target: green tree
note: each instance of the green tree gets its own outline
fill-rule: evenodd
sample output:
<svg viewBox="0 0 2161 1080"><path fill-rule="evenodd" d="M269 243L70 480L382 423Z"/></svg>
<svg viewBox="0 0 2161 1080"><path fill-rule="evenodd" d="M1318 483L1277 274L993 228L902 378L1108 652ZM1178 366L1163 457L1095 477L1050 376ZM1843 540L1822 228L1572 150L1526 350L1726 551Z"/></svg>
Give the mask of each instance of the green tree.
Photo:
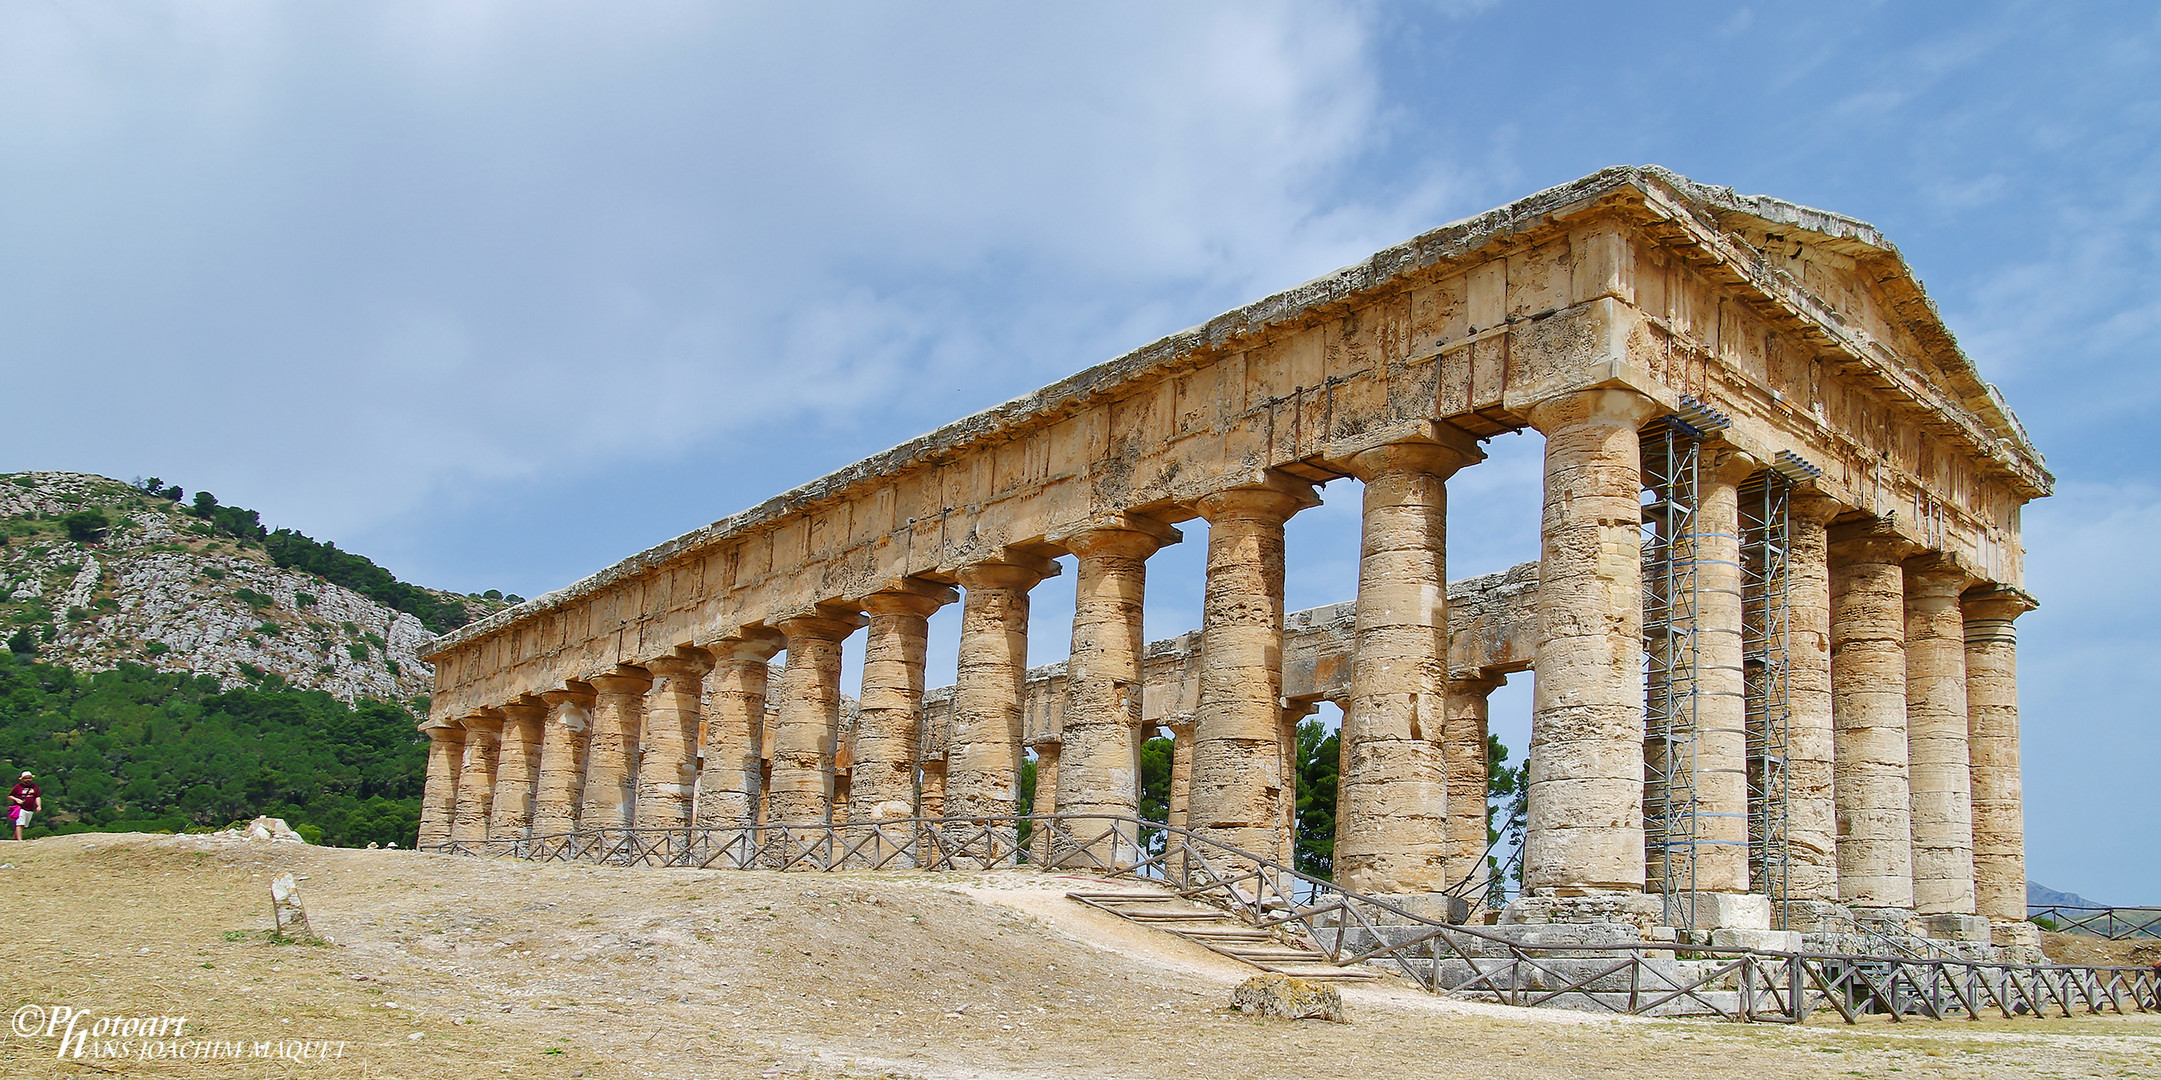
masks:
<svg viewBox="0 0 2161 1080"><path fill-rule="evenodd" d="M77 543L92 543L102 538L110 528L111 523L99 510L87 509L68 514L62 520L70 540Z"/></svg>
<svg viewBox="0 0 2161 1080"><path fill-rule="evenodd" d="M1332 879L1332 858L1336 827L1336 810L1340 764L1340 740L1339 733L1328 731L1319 720L1304 720L1298 726L1298 748L1297 825L1294 849L1295 869L1323 880Z"/></svg>

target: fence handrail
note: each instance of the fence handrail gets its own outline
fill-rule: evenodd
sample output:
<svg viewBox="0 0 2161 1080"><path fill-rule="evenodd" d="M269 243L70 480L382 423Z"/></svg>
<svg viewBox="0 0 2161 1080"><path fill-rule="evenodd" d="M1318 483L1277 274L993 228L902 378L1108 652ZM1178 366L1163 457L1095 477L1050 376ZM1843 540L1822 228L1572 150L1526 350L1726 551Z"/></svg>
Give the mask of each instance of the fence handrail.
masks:
<svg viewBox="0 0 2161 1080"><path fill-rule="evenodd" d="M1525 946L1496 931L1432 918L1197 833L1132 816L1095 814L1012 814L905 818L866 822L589 829L531 837L446 840L430 850L534 859L700 867L830 870L895 868L975 870L1024 865L1137 877L1164 885L1180 897L1216 906L1257 927L1302 935L1335 965L1383 962L1427 989L1530 1005L1556 1001L1626 1013L1649 1012L1679 1001L1728 1019L1798 1023L1826 1003L1852 1023L1861 1012L1967 1014L1992 1006L2006 1017L2053 1008L2070 1017L2075 1002L2089 1011L2160 1008L2161 976L2147 968L1965 960L1955 956L1895 956L1691 945L1656 941L1613 945ZM1374 944L1360 951L1346 946L1355 931ZM1697 969L1673 966L1683 956L1701 961ZM1625 992L1611 985L1625 976Z"/></svg>

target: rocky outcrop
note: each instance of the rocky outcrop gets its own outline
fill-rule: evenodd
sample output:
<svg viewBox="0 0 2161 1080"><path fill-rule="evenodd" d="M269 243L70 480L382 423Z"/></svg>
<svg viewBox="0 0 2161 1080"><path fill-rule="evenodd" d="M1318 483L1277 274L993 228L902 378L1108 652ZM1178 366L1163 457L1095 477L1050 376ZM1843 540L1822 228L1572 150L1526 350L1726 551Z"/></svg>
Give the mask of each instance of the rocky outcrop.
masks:
<svg viewBox="0 0 2161 1080"><path fill-rule="evenodd" d="M0 476L0 639L26 630L39 658L83 671L105 670L125 661L212 676L229 688L276 675L295 687L322 690L342 699L407 699L428 693L433 669L417 655L432 636L418 619L303 571L277 567L260 544L214 534L182 506L108 478L60 472L29 472ZM101 536L71 539L64 518L83 510L97 510L110 524ZM492 605L473 601L476 612Z"/></svg>

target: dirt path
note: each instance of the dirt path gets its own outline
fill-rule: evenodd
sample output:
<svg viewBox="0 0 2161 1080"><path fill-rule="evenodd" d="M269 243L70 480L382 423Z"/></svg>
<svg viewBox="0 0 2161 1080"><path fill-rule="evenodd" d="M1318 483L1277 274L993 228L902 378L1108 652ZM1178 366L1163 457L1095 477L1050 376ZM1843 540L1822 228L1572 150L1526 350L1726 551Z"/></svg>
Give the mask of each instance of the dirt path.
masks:
<svg viewBox="0 0 2161 1080"><path fill-rule="evenodd" d="M183 1042L343 1041L343 1057L295 1062L54 1058L58 1036L9 1034L0 1044L0 1076L341 1077L1135 1077L1476 1077L2161 1076L2161 1017L1777 1027L1610 1019L1455 1002L1387 986L1348 989L1349 1026L1246 1018L1221 1007L1248 970L1203 949L1062 900L1075 881L1028 874L782 874L524 865L393 851L356 851L178 837L74 836L0 847L11 932L0 943L9 1007L58 1005L98 1016L188 1016ZM278 945L268 941L270 877L296 873L314 926L330 945Z"/></svg>

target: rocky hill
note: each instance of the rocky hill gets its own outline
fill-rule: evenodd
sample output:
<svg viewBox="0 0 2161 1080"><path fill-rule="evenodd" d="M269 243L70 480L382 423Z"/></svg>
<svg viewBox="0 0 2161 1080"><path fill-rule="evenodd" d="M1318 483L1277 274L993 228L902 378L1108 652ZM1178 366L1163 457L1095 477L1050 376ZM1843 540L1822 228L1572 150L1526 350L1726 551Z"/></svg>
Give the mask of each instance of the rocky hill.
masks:
<svg viewBox="0 0 2161 1080"><path fill-rule="evenodd" d="M279 565L250 512L244 512L249 528L225 527L178 500L177 487L162 495L105 477L63 472L0 473L0 633L12 650L83 671L105 670L127 660L164 670L213 675L228 687L280 678L292 687L323 690L341 699L375 698L405 701L428 693L432 671L416 654L434 634L421 619L300 568ZM412 589L442 603L430 613L462 608L474 619L506 605L500 600Z"/></svg>

